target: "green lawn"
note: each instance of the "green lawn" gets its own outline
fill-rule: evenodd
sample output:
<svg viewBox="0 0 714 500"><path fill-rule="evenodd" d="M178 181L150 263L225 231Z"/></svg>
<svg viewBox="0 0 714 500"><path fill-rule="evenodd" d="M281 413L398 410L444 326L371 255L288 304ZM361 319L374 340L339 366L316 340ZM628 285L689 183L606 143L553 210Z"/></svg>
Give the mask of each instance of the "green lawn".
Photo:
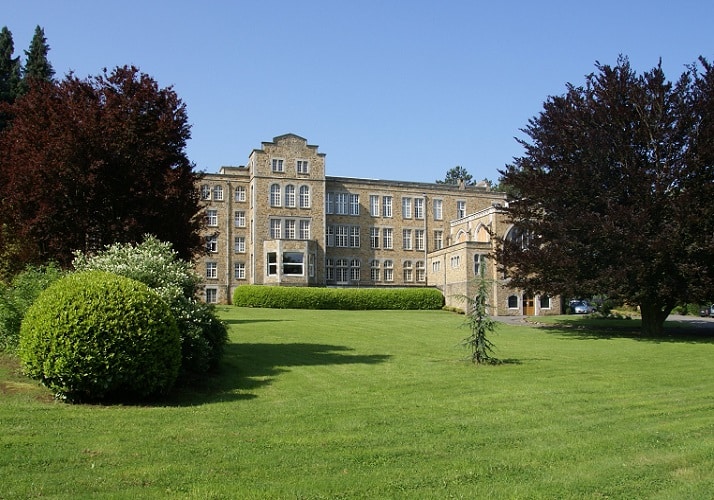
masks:
<svg viewBox="0 0 714 500"><path fill-rule="evenodd" d="M0 358L0 498L594 498L711 498L714 491L714 338L643 340L629 331L597 326L600 330L582 329L587 320L538 328L501 325L493 339L504 365L475 367L465 360L469 353L459 343L469 333L461 327L464 317L447 312L266 310L220 308L232 331L222 373L201 387L180 391L167 401L148 406L73 406L53 401L43 389L18 375L16 366L9 357Z"/></svg>

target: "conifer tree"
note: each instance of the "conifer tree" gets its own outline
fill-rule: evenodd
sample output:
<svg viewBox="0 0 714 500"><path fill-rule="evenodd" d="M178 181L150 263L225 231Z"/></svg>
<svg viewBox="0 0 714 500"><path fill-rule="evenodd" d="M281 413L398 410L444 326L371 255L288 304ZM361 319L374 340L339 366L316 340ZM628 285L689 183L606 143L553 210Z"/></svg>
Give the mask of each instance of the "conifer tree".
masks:
<svg viewBox="0 0 714 500"><path fill-rule="evenodd" d="M20 80L20 62L19 57L13 58L14 46L12 34L7 27L3 27L0 33L0 103L13 103L17 94ZM2 111L0 111L0 130L5 128L7 121L7 115Z"/></svg>
<svg viewBox="0 0 714 500"><path fill-rule="evenodd" d="M54 74L54 70L51 64L47 58L47 55L50 49L45 36L44 31L40 26L36 26L34 35L30 45L29 50L25 51L26 58L21 85L21 93L26 93L32 80L46 81L49 82L53 81Z"/></svg>

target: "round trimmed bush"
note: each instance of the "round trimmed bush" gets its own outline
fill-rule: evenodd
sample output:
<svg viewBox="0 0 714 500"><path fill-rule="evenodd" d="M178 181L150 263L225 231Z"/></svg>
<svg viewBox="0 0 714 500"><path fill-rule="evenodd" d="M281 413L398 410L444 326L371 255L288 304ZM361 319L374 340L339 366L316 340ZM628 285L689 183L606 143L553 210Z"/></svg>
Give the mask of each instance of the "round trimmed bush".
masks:
<svg viewBox="0 0 714 500"><path fill-rule="evenodd" d="M181 342L176 323L169 308L157 294L138 281L101 271L89 271L70 275L57 281L41 294L26 313L21 326L19 353L26 374L39 380L62 398L72 401L129 400L167 392L176 380L181 362Z"/></svg>

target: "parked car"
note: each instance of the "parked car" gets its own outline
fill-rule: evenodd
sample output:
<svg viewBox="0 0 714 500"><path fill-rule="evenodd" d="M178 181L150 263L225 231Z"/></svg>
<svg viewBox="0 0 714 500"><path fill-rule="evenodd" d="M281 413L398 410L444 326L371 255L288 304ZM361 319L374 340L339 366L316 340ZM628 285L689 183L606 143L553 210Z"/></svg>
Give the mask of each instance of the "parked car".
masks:
<svg viewBox="0 0 714 500"><path fill-rule="evenodd" d="M714 304L709 304L711 305L703 306L700 310L700 316L703 317L714 317Z"/></svg>
<svg viewBox="0 0 714 500"><path fill-rule="evenodd" d="M570 302L570 307L572 312L576 314L589 314L595 312L596 308L589 302L585 300L575 300Z"/></svg>

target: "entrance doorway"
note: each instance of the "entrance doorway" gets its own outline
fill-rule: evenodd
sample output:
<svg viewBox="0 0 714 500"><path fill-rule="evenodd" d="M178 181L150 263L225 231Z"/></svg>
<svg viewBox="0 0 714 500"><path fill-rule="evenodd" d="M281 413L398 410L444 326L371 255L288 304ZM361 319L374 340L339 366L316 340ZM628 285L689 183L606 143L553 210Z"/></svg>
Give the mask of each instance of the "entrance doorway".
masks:
<svg viewBox="0 0 714 500"><path fill-rule="evenodd" d="M523 294L523 315L530 316L535 315L535 302L533 294Z"/></svg>

